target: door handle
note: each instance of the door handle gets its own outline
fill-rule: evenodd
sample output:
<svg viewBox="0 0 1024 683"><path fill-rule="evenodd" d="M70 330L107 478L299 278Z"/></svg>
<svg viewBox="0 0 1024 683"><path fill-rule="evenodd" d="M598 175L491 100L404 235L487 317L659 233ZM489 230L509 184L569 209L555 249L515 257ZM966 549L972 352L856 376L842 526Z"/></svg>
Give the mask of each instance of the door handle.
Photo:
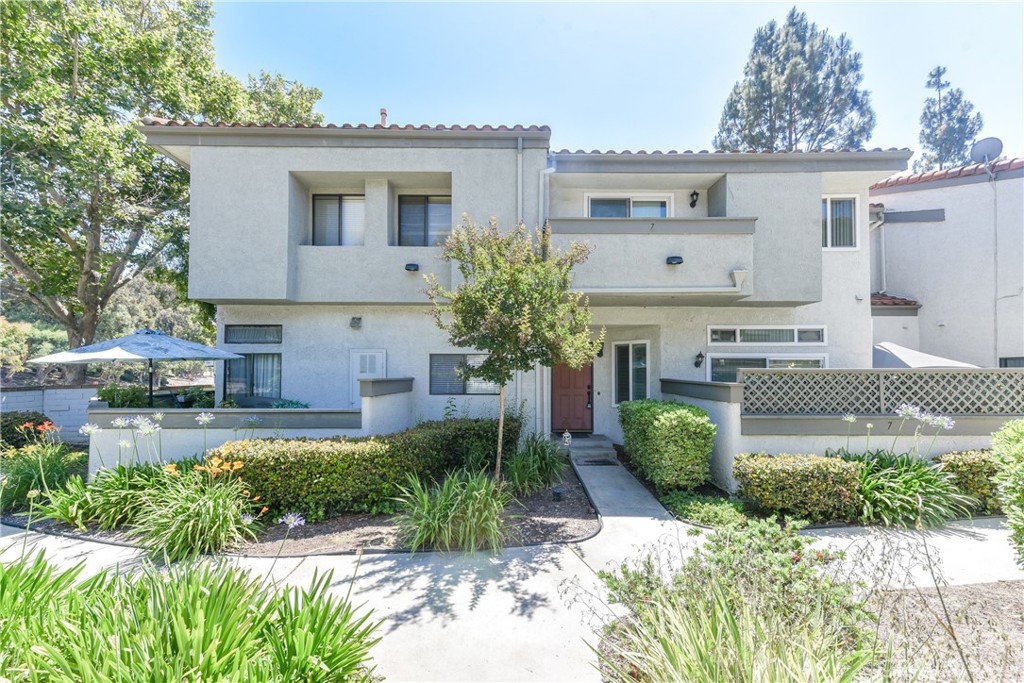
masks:
<svg viewBox="0 0 1024 683"><path fill-rule="evenodd" d="M587 397L586 408L588 409L592 409L592 393L589 387L588 388L587 393Z"/></svg>

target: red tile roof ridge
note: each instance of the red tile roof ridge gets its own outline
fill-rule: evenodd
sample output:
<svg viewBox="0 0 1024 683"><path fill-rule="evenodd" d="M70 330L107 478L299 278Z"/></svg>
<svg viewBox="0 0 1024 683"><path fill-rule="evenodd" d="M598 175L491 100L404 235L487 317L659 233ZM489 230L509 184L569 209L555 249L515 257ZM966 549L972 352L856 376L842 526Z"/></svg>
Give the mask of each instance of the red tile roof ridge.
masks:
<svg viewBox="0 0 1024 683"><path fill-rule="evenodd" d="M655 150L648 152L644 150L633 151L629 150L605 150L593 149L589 151L582 149L571 150L566 148L552 152L553 154L584 155L648 156L689 155L701 155L714 154L731 155L754 154L818 154L851 153L907 152L912 151L907 148L875 148L868 150L863 148L855 149L833 149L809 151L799 150L791 152L780 151L776 152L749 151L739 150L715 150L711 151L704 149L697 152L690 150L679 151L675 150L664 151L660 150Z"/></svg>
<svg viewBox="0 0 1024 683"><path fill-rule="evenodd" d="M551 132L548 125L492 125L488 124L448 125L443 124L431 125L426 124L418 125L408 124L404 125L392 124L387 125L362 123L358 124L345 123L341 124L330 123L326 124L285 124L245 122L205 121L197 122L148 116L142 118L141 122L144 126L157 127L235 128L302 129L382 130L395 131L426 131L430 130L460 132Z"/></svg>
<svg viewBox="0 0 1024 683"><path fill-rule="evenodd" d="M907 175L892 176L888 178L871 185L869 189L877 189L931 182L934 181L987 174L988 170L984 164L973 163L952 168L928 171ZM993 173L1009 171L1024 168L1024 158L1006 158L992 163L990 169Z"/></svg>
<svg viewBox="0 0 1024 683"><path fill-rule="evenodd" d="M914 299L892 295L880 292L871 293L871 305L876 306L918 306L919 302Z"/></svg>

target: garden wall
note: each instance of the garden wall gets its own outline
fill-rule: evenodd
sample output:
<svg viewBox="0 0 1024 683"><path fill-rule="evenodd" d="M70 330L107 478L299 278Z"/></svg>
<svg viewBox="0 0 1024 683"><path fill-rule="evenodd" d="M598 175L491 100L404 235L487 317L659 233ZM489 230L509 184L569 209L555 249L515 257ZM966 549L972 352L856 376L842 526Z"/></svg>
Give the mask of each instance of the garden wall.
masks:
<svg viewBox="0 0 1024 683"><path fill-rule="evenodd" d="M660 388L666 400L675 399L704 408L718 428L711 464L711 479L717 486L730 491L736 490L737 484L731 473L735 454L746 452L824 454L827 449L835 450L849 445L851 450L890 448L900 452L916 450L923 457L932 458L951 451L990 447L992 434L1015 415L948 415L956 421L954 427L937 435L935 427L923 427L920 435L915 440L914 431L920 424L913 420L903 421L894 414L856 414L857 421L851 424L843 420L841 415L750 415L743 412L743 385L736 383L713 383L663 379ZM868 424L872 435L868 441Z"/></svg>
<svg viewBox="0 0 1024 683"><path fill-rule="evenodd" d="M11 387L3 389L0 404L3 412L26 411L36 411L47 415L60 429L60 440L71 443L86 443L89 439L79 434L79 428L88 421L88 408L90 400L95 396L98 387L91 385L76 386L32 387Z"/></svg>

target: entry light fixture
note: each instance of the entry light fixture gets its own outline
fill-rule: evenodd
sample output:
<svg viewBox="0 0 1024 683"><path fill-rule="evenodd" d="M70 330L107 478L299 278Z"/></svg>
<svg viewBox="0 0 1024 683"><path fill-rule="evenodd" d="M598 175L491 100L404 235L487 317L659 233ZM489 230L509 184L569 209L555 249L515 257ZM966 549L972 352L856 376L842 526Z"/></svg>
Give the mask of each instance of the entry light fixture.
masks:
<svg viewBox="0 0 1024 683"><path fill-rule="evenodd" d="M704 352L698 352L695 358L694 363L694 367L699 368L703 365L705 358Z"/></svg>
<svg viewBox="0 0 1024 683"><path fill-rule="evenodd" d="M360 329L362 326L362 317L351 317L350 322L350 327L353 329Z"/></svg>
<svg viewBox="0 0 1024 683"><path fill-rule="evenodd" d="M408 272L419 272L419 265L416 263L407 263L404 268Z"/></svg>
<svg viewBox="0 0 1024 683"><path fill-rule="evenodd" d="M698 191L695 190L690 193L690 202L689 204L690 208L695 208L700 195Z"/></svg>
<svg viewBox="0 0 1024 683"><path fill-rule="evenodd" d="M683 264L684 260L682 256L670 256L666 258L666 264L674 266Z"/></svg>

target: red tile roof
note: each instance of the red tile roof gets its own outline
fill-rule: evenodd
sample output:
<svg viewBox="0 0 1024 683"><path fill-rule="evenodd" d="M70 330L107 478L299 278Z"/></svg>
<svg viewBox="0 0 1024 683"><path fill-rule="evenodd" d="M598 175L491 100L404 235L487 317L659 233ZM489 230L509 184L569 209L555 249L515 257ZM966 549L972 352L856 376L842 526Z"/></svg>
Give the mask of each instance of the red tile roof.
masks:
<svg viewBox="0 0 1024 683"><path fill-rule="evenodd" d="M589 151L580 149L573 151L566 148L552 153L556 155L606 155L629 156L650 156L708 154L726 155L731 154L773 154L773 152L761 152L745 150L701 150L697 152L690 150L686 150L682 152L675 150L664 151L656 150L649 152L642 150L635 151L625 150L620 151L614 150L603 151L596 149ZM836 150L832 149L808 151L799 150L792 152L774 152L774 154L820 154L862 152L910 152L909 148L893 148L885 149L879 148L869 149L860 148L858 149L842 149Z"/></svg>
<svg viewBox="0 0 1024 683"><path fill-rule="evenodd" d="M435 126L423 125L418 126L410 125L400 126L396 124L387 125L373 124L310 124L283 124L242 122L195 122L184 120L177 120L154 117L143 117L142 124L146 126L159 127L231 128L306 129L376 130L411 131L460 131L483 132L550 132L550 128L546 126L501 125L497 126L485 125L481 126L471 125L466 126L454 125L450 126L440 125Z"/></svg>
<svg viewBox="0 0 1024 683"><path fill-rule="evenodd" d="M881 293L871 293L871 306L918 306L919 304L917 300Z"/></svg>
<svg viewBox="0 0 1024 683"><path fill-rule="evenodd" d="M954 168L933 171L910 175L894 176L869 186L871 190L897 186L910 185L954 178L988 174L984 164L971 164ZM991 171L995 173L1015 170L1024 168L1024 158L1014 158L998 161L991 165Z"/></svg>

